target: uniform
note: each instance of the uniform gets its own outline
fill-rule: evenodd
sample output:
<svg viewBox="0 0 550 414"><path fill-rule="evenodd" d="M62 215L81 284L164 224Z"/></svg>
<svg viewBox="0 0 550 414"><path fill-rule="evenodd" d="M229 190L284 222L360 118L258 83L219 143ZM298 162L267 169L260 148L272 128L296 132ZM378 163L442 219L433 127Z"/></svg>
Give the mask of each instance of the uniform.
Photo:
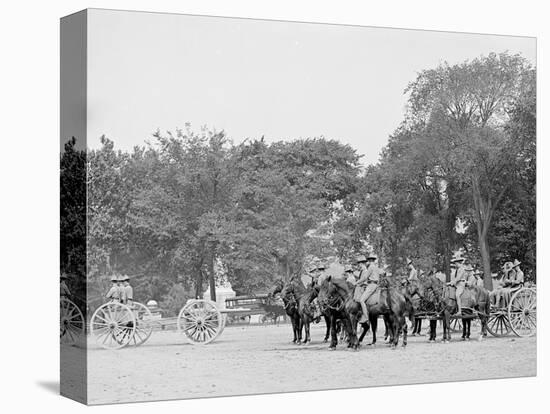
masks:
<svg viewBox="0 0 550 414"><path fill-rule="evenodd" d="M466 277L467 277L465 268L461 262L457 267L454 278L450 283L455 286L456 289L455 296L457 304L457 309L458 307L457 313L461 313L462 309L461 298L462 294L463 294L466 283Z"/></svg>
<svg viewBox="0 0 550 414"><path fill-rule="evenodd" d="M418 282L419 280L418 275L418 271L415 269L417 268L412 267L411 272L410 270L409 276L407 280L409 281L407 282L412 282L414 281Z"/></svg>
<svg viewBox="0 0 550 414"><path fill-rule="evenodd" d="M117 302L124 303L126 302L126 295L123 286L121 285L122 279L115 276L111 278L112 283L113 282L117 282L118 283L112 285L106 296L107 299L113 302Z"/></svg>
<svg viewBox="0 0 550 414"><path fill-rule="evenodd" d="M106 295L106 298L111 301L118 302L120 302L122 297L121 292L122 294L120 287L117 285L112 285L110 289Z"/></svg>
<svg viewBox="0 0 550 414"><path fill-rule="evenodd" d="M506 306L508 302L508 298L510 290L510 287L515 279L515 274L512 262L506 262L503 267L503 271L504 275L501 280L501 287L494 289L495 305L497 307L501 307L501 300L504 299L502 306Z"/></svg>
<svg viewBox="0 0 550 414"><path fill-rule="evenodd" d="M504 305L507 305L509 302L511 294L520 288L524 281L524 273L519 267L520 262L516 260L513 264L513 266L508 272L503 280L503 286L498 293L503 297L505 301Z"/></svg>
<svg viewBox="0 0 550 414"><path fill-rule="evenodd" d="M129 281L129 277L124 275L121 279L123 283L124 284L120 287L123 293L123 303L127 303L130 302L130 305L133 300L133 289L130 284Z"/></svg>
<svg viewBox="0 0 550 414"><path fill-rule="evenodd" d="M343 277L349 285L354 286L356 285L356 279L353 271L353 267L350 265L346 265L345 264Z"/></svg>
<svg viewBox="0 0 550 414"><path fill-rule="evenodd" d="M130 284L125 285L127 286L123 286L126 302L127 301L133 302L133 289Z"/></svg>
<svg viewBox="0 0 550 414"><path fill-rule="evenodd" d="M363 314L362 321L368 320L368 310L366 304L366 302L378 288L378 283L380 278L381 270L373 262L367 269L366 271L362 273L357 283L358 286L366 286L359 300L362 310Z"/></svg>

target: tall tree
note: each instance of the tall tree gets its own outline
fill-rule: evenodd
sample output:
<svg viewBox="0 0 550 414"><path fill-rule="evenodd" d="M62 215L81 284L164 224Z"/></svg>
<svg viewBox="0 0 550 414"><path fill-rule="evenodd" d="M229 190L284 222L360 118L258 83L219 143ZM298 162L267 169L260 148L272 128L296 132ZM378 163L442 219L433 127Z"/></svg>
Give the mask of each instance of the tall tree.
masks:
<svg viewBox="0 0 550 414"><path fill-rule="evenodd" d="M473 212L470 216L477 229L478 243L485 275L486 287L492 288L489 246L488 242L489 232L495 212L513 181L511 180L518 168L516 163L518 150L504 129L510 118L510 108L521 93L522 85L532 68L520 55L498 54L494 54L451 66L445 63L434 69L421 72L408 88L410 95L410 118L419 123L426 125L425 134L433 140L434 147L444 141L445 157L435 160L443 168L449 166L454 178L469 189Z"/></svg>

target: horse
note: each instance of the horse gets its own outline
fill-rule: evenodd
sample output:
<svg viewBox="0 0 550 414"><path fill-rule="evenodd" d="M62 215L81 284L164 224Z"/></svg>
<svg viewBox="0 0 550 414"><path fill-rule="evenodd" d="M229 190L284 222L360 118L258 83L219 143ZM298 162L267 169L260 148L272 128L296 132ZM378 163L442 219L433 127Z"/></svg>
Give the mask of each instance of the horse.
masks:
<svg viewBox="0 0 550 414"><path fill-rule="evenodd" d="M342 320L348 335L348 347L355 349L359 347L360 341L368 329L369 323L361 324L364 331L361 338L357 338L357 325L362 313L360 304L353 297L353 291L345 280L329 277L322 282L319 293L319 302L323 308L331 312L331 340L330 349L335 349L337 343L336 320ZM400 333L403 331L403 345L406 346L407 340L407 330L404 317L405 309L405 299L400 293L383 283L380 290L380 300L375 299L376 294L367 301L367 308L369 312L369 320L373 335L372 345L376 343L376 332L379 315L383 315L385 321L390 328L392 337L391 346L395 347L398 343Z"/></svg>
<svg viewBox="0 0 550 414"><path fill-rule="evenodd" d="M315 321L313 300L317 297L319 289L314 282L305 289L301 280L298 276L293 276L286 285L281 279L276 281L272 290L269 294L271 297L280 292L285 306L285 311L290 318L293 326L294 338L293 342L298 344L311 342L310 328L310 324ZM326 324L326 328L324 342L327 342L330 332L330 319L328 315L323 314ZM302 328L304 328L305 334L304 340L302 342Z"/></svg>
<svg viewBox="0 0 550 414"><path fill-rule="evenodd" d="M280 293L283 301L286 314L288 315L292 325L293 335L293 339L292 343L300 344L302 339L302 324L298 308L298 302L295 297L292 286L290 288L284 283L282 279L277 279L267 297L273 297Z"/></svg>
<svg viewBox="0 0 550 414"><path fill-rule="evenodd" d="M298 298L298 309L304 330L305 337L303 343L306 344L311 341L310 328L311 323L316 319L315 312L315 305L312 303L318 295L319 289L313 281ZM328 315L324 315L327 326L324 342L327 342L329 333L330 321Z"/></svg>
<svg viewBox="0 0 550 414"><path fill-rule="evenodd" d="M456 301L456 287L445 284L436 277L431 277L426 280L424 288L426 293L425 298L428 303L432 304L438 316L442 316L443 326L443 344L451 341L451 331L450 326L451 316L459 310ZM475 315L479 316L481 323L480 341L487 336L487 323L490 312L490 294L485 288L477 286L466 287L461 298L463 306L462 313L462 317L463 330L462 339L468 339L471 326L471 321ZM430 322L430 341L435 340L436 319Z"/></svg>
<svg viewBox="0 0 550 414"><path fill-rule="evenodd" d="M407 313L413 329L411 336L421 335L422 323L422 319L416 317L421 305L423 295L421 289L421 282L413 280L415 281L406 281L403 285L402 283L401 292L407 301Z"/></svg>

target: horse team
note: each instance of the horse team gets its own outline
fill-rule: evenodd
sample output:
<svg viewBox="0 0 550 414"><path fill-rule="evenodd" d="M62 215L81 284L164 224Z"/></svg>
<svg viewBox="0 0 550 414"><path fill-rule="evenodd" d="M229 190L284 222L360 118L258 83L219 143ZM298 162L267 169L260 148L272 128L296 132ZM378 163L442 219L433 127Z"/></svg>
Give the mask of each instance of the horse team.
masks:
<svg viewBox="0 0 550 414"><path fill-rule="evenodd" d="M323 317L326 323L325 343L330 338L330 349L334 350L338 343L338 338L347 342L347 348L358 349L369 329L373 332L371 345L375 345L378 320L381 316L385 325L385 337L394 349L397 345L402 334L402 345L407 346L407 316L414 328L413 333L420 333L421 325L418 315L430 315L429 341L435 341L437 320L443 320L443 343L451 340L451 318L459 318L463 320L463 340L469 339L472 318L479 318L481 322L480 340L487 335L487 323L491 305L489 292L478 284L467 283L462 276L462 260L453 260L455 279L450 283L445 283L433 274L421 279L413 277L401 281L397 281L375 265L376 258L372 256L366 257L361 255L355 260L360 269L359 277L335 277L322 274L325 267L321 265L309 272L318 274L312 276L311 282L305 286L300 276L295 276L286 282L280 279L275 282L269 294L271 296L280 295L283 301L285 310L292 324L294 344L307 343L311 341L310 328L311 323L317 322Z"/></svg>

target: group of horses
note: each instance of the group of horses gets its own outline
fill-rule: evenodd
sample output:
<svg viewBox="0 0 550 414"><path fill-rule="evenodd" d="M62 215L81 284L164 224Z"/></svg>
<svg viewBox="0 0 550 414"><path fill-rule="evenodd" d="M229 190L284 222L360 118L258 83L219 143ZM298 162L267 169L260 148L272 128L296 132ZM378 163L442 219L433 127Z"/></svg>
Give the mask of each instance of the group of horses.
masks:
<svg viewBox="0 0 550 414"><path fill-rule="evenodd" d="M377 339L376 334L379 317L382 316L385 326L385 338L393 349L397 346L402 334L402 345L407 346L407 316L413 327L413 333L420 333L421 323L420 315L430 315L429 341L435 341L437 320L442 320L443 328L443 343L451 340L451 320L458 310L455 293L456 287L445 284L433 274L420 280L407 283L398 282L387 276L382 275L376 292L367 300L368 322L360 323L362 316L362 310L359 302L354 299L354 286L342 278L326 276L319 282L314 280L305 287L299 276L293 276L286 282L281 279L276 280L269 293L270 297L280 296L283 300L285 311L291 321L293 333L293 342L298 344L311 342L310 325L319 320L319 310L326 323L325 343L330 338L330 349L334 350L338 343L338 337L347 342L347 347L355 350L359 348L368 330L372 331L372 345L376 344ZM478 317L481 322L480 339L487 335L487 322L490 311L490 296L486 289L479 287L468 287L462 296L463 339L469 339L472 319Z"/></svg>

